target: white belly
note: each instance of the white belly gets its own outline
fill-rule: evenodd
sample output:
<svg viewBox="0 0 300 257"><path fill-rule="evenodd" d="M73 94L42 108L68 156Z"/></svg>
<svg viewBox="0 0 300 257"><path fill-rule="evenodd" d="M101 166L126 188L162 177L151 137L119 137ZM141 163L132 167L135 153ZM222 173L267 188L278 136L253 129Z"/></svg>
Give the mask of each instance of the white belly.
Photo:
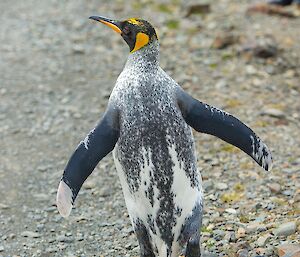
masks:
<svg viewBox="0 0 300 257"><path fill-rule="evenodd" d="M155 219L157 217L160 204L158 197L159 193L159 188L157 188L154 181L153 189L154 193L153 202L153 207L150 200L145 193L150 183L150 173L153 169L153 164L151 161L147 163L146 158L144 158L144 163L141 163L140 167L140 186L136 192L131 192L129 188L124 170L118 158L118 154L117 152L118 146L116 146L113 152L114 159L122 187L128 212L132 222L137 218L142 220L147 229L150 236L152 245L158 249L158 253L160 257L164 257L167 256L167 247L161 237L156 223L154 221L154 227L156 234L152 233L151 229L147 225L147 218L149 215ZM202 203L202 197L201 178L199 173L196 174L199 183L199 187L191 188L190 180L187 176L182 163L178 160L176 151L175 150L175 146L171 145L168 148L173 164L173 180L170 195L172 195L174 204L182 210L180 216L176 218L175 226L173 226L172 231L174 235L174 241L172 245L172 256L178 256L180 249L177 240L186 219L191 213L196 204ZM143 157L150 156L155 153L148 152L143 148Z"/></svg>

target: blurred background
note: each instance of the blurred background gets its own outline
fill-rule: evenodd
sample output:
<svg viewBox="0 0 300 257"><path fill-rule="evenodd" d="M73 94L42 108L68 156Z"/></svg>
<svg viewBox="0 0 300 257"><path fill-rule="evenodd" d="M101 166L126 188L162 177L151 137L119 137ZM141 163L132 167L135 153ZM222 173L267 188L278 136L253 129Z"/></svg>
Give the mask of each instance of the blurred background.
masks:
<svg viewBox="0 0 300 257"><path fill-rule="evenodd" d="M300 238L299 230L300 180L300 97L300 26L299 11L295 4L284 8L260 5L264 1L228 0L207 1L153 0L134 1L130 0L106 1L58 0L40 1L36 0L16 1L0 0L0 7L0 183L0 256L138 256L138 244L131 227L111 155L103 159L82 189L69 219L65 220L58 214L55 204L56 190L64 168L73 150L98 121L105 108L112 88L125 63L129 50L122 38L107 27L87 19L91 15L102 15L110 18L121 19L140 17L149 21L156 27L161 42L161 66L170 75L189 93L200 100L230 112L255 130L273 151L274 167L272 172L266 173L241 151L211 136L195 134L199 168L202 172L205 195L205 209L202 232L202 246L208 256L282 256L297 249Z"/></svg>

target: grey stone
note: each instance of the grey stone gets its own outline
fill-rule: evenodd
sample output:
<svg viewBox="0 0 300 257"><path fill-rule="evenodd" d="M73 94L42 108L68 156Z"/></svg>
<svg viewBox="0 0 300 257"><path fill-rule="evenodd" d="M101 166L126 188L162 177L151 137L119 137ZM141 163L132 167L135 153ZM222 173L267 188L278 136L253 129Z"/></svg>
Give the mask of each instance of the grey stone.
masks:
<svg viewBox="0 0 300 257"><path fill-rule="evenodd" d="M279 236L288 236L295 233L296 231L296 226L297 228L296 222L290 222L282 224L281 224L278 228L273 230L274 235Z"/></svg>
<svg viewBox="0 0 300 257"><path fill-rule="evenodd" d="M238 249L237 256L238 257L248 257L249 256L248 253L249 253L247 249L240 249L239 251Z"/></svg>
<svg viewBox="0 0 300 257"><path fill-rule="evenodd" d="M216 189L220 190L224 190L228 189L228 185L226 183L220 182L215 184Z"/></svg>
<svg viewBox="0 0 300 257"><path fill-rule="evenodd" d="M72 49L73 53L76 54L84 54L85 52L85 50L83 46L78 44L75 44Z"/></svg>
<svg viewBox="0 0 300 257"><path fill-rule="evenodd" d="M270 108L263 110L261 113L261 115L265 115L276 118L285 118L286 114L282 111L277 109L271 108Z"/></svg>
<svg viewBox="0 0 300 257"><path fill-rule="evenodd" d="M203 190L207 192L208 191L212 190L213 188L213 182L210 180L204 180L202 184Z"/></svg>
<svg viewBox="0 0 300 257"><path fill-rule="evenodd" d="M5 210L11 208L7 205L2 203L0 203L0 209L1 209Z"/></svg>
<svg viewBox="0 0 300 257"><path fill-rule="evenodd" d="M64 235L60 235L56 237L56 241L61 242L69 243L73 242L73 239L69 237L67 237Z"/></svg>
<svg viewBox="0 0 300 257"><path fill-rule="evenodd" d="M224 237L225 233L225 231L224 230L216 229L218 230L214 230L213 233L214 238L218 241L222 239Z"/></svg>
<svg viewBox="0 0 300 257"><path fill-rule="evenodd" d="M54 253L58 251L58 248L53 247L49 247L45 249L45 252L48 253Z"/></svg>
<svg viewBox="0 0 300 257"><path fill-rule="evenodd" d="M31 231L23 231L21 234L21 236L25 237L34 238L39 238L41 235L39 233Z"/></svg>
<svg viewBox="0 0 300 257"><path fill-rule="evenodd" d="M236 237L234 232L233 231L229 231L229 233L228 231L224 237L224 241L225 240L229 242L235 242L236 241Z"/></svg>
<svg viewBox="0 0 300 257"><path fill-rule="evenodd" d="M281 187L280 184L276 183L271 183L267 184L267 185L271 191L271 192L278 193L281 191Z"/></svg>
<svg viewBox="0 0 300 257"><path fill-rule="evenodd" d="M263 236L260 236L256 242L256 244L260 247L264 247L269 240L270 240L271 236L271 234L267 234Z"/></svg>

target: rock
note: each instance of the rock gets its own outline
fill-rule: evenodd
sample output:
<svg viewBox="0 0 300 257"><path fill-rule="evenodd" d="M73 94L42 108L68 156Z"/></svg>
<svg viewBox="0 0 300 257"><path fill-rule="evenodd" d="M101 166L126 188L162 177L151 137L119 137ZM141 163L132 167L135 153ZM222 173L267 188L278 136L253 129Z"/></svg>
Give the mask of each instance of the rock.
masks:
<svg viewBox="0 0 300 257"><path fill-rule="evenodd" d="M49 169L48 165L42 165L38 167L37 170L41 172L44 172L48 170Z"/></svg>
<svg viewBox="0 0 300 257"><path fill-rule="evenodd" d="M294 192L293 190L284 190L282 193L283 195L287 196L291 196L295 193Z"/></svg>
<svg viewBox="0 0 300 257"><path fill-rule="evenodd" d="M266 72L271 75L273 75L277 72L275 72L275 67L271 65L268 65L266 68Z"/></svg>
<svg viewBox="0 0 300 257"><path fill-rule="evenodd" d="M223 49L229 46L239 42L239 37L235 35L226 33L227 34L219 35L213 40L212 47L216 49Z"/></svg>
<svg viewBox="0 0 300 257"><path fill-rule="evenodd" d="M257 222L252 222L254 223L250 223L246 228L247 233L251 233L256 232L261 225L261 223Z"/></svg>
<svg viewBox="0 0 300 257"><path fill-rule="evenodd" d="M79 216L75 218L75 222L79 222L79 223L88 221L89 219L89 218L83 215Z"/></svg>
<svg viewBox="0 0 300 257"><path fill-rule="evenodd" d="M48 253L53 253L58 251L58 249L54 247L49 247L45 249L45 252Z"/></svg>
<svg viewBox="0 0 300 257"><path fill-rule="evenodd" d="M277 48L276 46L268 45L257 45L257 46L253 48L253 55L256 57L264 58L268 58L273 57L277 55Z"/></svg>
<svg viewBox="0 0 300 257"><path fill-rule="evenodd" d="M4 209L3 210L11 208L9 206L2 203L0 203L0 209Z"/></svg>
<svg viewBox="0 0 300 257"><path fill-rule="evenodd" d="M294 18L296 17L293 12L289 11L285 9L280 6L263 3L259 3L252 6L251 6L247 9L247 13L249 14L256 13L262 13L270 15L274 15L281 16L289 18Z"/></svg>
<svg viewBox="0 0 300 257"><path fill-rule="evenodd" d="M282 170L283 172L289 174L287 175L293 174L299 172L300 172L300 171L299 167L293 167L291 168L283 168Z"/></svg>
<svg viewBox="0 0 300 257"><path fill-rule="evenodd" d="M226 183L220 182L215 184L216 189L223 190L224 190L228 189L228 185Z"/></svg>
<svg viewBox="0 0 300 257"><path fill-rule="evenodd" d="M240 227L239 227L236 234L236 238L241 238L245 237L246 233L246 230L244 228Z"/></svg>
<svg viewBox="0 0 300 257"><path fill-rule="evenodd" d="M205 251L204 250L203 257L218 257L219 255Z"/></svg>
<svg viewBox="0 0 300 257"><path fill-rule="evenodd" d="M36 200L41 202L49 200L49 195L41 193L38 193L33 195Z"/></svg>
<svg viewBox="0 0 300 257"><path fill-rule="evenodd" d="M238 249L237 256L238 257L248 257L249 255L248 254L248 250L246 249L240 249L239 251Z"/></svg>
<svg viewBox="0 0 300 257"><path fill-rule="evenodd" d="M104 187L100 189L99 188L98 195L102 197L106 197L110 195L111 194L111 190L109 188L105 187Z"/></svg>
<svg viewBox="0 0 300 257"><path fill-rule="evenodd" d="M218 229L213 231L213 235L214 239L217 239L215 240L219 241L224 237L225 233L225 231L223 230Z"/></svg>
<svg viewBox="0 0 300 257"><path fill-rule="evenodd" d="M87 189L91 189L95 188L96 184L95 182L91 180L89 180L85 181L85 183L83 184L83 188Z"/></svg>
<svg viewBox="0 0 300 257"><path fill-rule="evenodd" d="M267 234L263 236L260 236L256 242L256 244L260 247L264 247L271 237L271 234Z"/></svg>
<svg viewBox="0 0 300 257"><path fill-rule="evenodd" d="M296 231L296 222L286 222L288 223L281 224L278 228L273 230L274 235L279 236L288 236L295 233Z"/></svg>
<svg viewBox="0 0 300 257"><path fill-rule="evenodd" d="M225 209L225 213L226 211L227 213L236 215L237 213L238 212L234 209L232 208L229 208Z"/></svg>
<svg viewBox="0 0 300 257"><path fill-rule="evenodd" d="M13 239L17 236L13 233L12 233L7 236L11 239Z"/></svg>
<svg viewBox="0 0 300 257"><path fill-rule="evenodd" d="M229 242L235 242L236 241L236 237L234 232L233 231L229 231L229 233L228 231L224 237L224 241L225 240Z"/></svg>
<svg viewBox="0 0 300 257"><path fill-rule="evenodd" d="M85 52L85 50L83 46L81 45L75 44L74 46L73 44L72 52L75 54L84 54Z"/></svg>
<svg viewBox="0 0 300 257"><path fill-rule="evenodd" d="M194 14L206 14L210 12L211 11L210 6L209 4L201 4L195 3L193 4L189 4L186 9L186 13L185 17L188 17Z"/></svg>
<svg viewBox="0 0 300 257"><path fill-rule="evenodd" d="M83 241L85 237L84 236L84 235L80 233L81 234L77 234L75 238L76 241Z"/></svg>
<svg viewBox="0 0 300 257"><path fill-rule="evenodd" d="M276 183L269 183L271 184L267 184L267 185L269 188L271 192L275 193L279 193L281 191L281 187L280 184Z"/></svg>
<svg viewBox="0 0 300 257"><path fill-rule="evenodd" d="M4 251L4 247L2 246L0 246L0 252L3 252Z"/></svg>
<svg viewBox="0 0 300 257"><path fill-rule="evenodd" d="M266 204L268 205L265 207L267 210L273 210L276 206L274 203L270 202Z"/></svg>
<svg viewBox="0 0 300 257"><path fill-rule="evenodd" d="M222 79L223 80L219 80L215 85L215 88L218 90L224 89L224 88L228 87L228 85L227 81Z"/></svg>
<svg viewBox="0 0 300 257"><path fill-rule="evenodd" d="M272 108L268 108L270 109L266 109L259 114L263 115L268 116L276 118L285 118L286 116L284 112L280 110Z"/></svg>
<svg viewBox="0 0 300 257"><path fill-rule="evenodd" d="M253 66L251 65L247 65L246 68L246 73L250 75L253 75L258 73L257 69Z"/></svg>
<svg viewBox="0 0 300 257"><path fill-rule="evenodd" d="M286 78L292 78L296 76L296 72L293 70L288 70L282 75Z"/></svg>
<svg viewBox="0 0 300 257"><path fill-rule="evenodd" d="M251 57L266 58L274 57L277 55L278 51L277 44L274 40L273 38L265 37L261 38L257 38L255 42L249 42L244 44L239 52L243 54L249 59L253 58Z"/></svg>
<svg viewBox="0 0 300 257"><path fill-rule="evenodd" d="M57 210L57 207L53 206L49 207L44 210L47 212L53 212Z"/></svg>
<svg viewBox="0 0 300 257"><path fill-rule="evenodd" d="M74 240L72 238L68 237L67 237L64 235L59 235L56 237L56 241L61 242L70 243Z"/></svg>
<svg viewBox="0 0 300 257"><path fill-rule="evenodd" d="M39 233L31 231L23 231L21 234L21 236L25 237L34 238L39 238L41 235Z"/></svg>
<svg viewBox="0 0 300 257"><path fill-rule="evenodd" d="M209 191L213 189L213 185L214 185L212 181L210 180L204 180L202 184L203 189L205 192Z"/></svg>
<svg viewBox="0 0 300 257"><path fill-rule="evenodd" d="M300 245L298 244L293 244L285 243L279 246L278 245L277 251L278 249L278 255L281 257L299 257L300 255Z"/></svg>
<svg viewBox="0 0 300 257"><path fill-rule="evenodd" d="M294 195L294 199L293 197L295 203L300 202L300 190L297 190Z"/></svg>

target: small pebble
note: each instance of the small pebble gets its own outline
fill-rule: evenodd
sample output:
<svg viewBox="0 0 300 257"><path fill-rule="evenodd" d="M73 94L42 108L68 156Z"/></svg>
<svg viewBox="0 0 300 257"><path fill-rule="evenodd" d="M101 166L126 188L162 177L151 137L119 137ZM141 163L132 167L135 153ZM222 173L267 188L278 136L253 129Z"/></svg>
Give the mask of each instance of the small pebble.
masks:
<svg viewBox="0 0 300 257"><path fill-rule="evenodd" d="M215 184L216 189L223 190L224 190L228 189L228 185L226 183L220 182Z"/></svg>
<svg viewBox="0 0 300 257"><path fill-rule="evenodd" d="M246 230L244 228L240 227L239 227L237 231L236 236L237 238L241 238L245 237L246 233Z"/></svg>
<svg viewBox="0 0 300 257"><path fill-rule="evenodd" d="M228 208L224 210L227 212L227 213L236 215L237 213L238 212L234 209L232 208Z"/></svg>
<svg viewBox="0 0 300 257"><path fill-rule="evenodd" d="M256 242L256 244L260 247L264 247L269 240L270 240L271 236L271 234L267 234L263 236L260 236Z"/></svg>
<svg viewBox="0 0 300 257"><path fill-rule="evenodd" d="M34 238L39 238L41 235L39 233L31 231L25 231L21 233L21 236L25 237Z"/></svg>

